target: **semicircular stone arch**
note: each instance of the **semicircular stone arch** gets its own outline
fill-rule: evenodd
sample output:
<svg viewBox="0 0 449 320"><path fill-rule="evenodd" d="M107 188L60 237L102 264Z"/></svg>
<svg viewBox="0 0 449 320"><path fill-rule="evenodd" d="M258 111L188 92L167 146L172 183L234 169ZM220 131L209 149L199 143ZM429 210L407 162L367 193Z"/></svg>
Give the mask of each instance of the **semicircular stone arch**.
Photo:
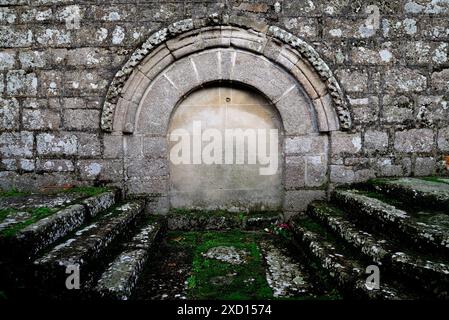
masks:
<svg viewBox="0 0 449 320"><path fill-rule="evenodd" d="M329 68L312 47L293 35L277 27L250 23L254 28L208 19L197 21L187 19L176 23L152 35L131 57L113 79L104 103L101 121L102 129L114 135L123 135L124 149L125 185L129 193L159 194L166 207L170 207L168 196L170 187L168 166L167 137L170 120L178 104L192 92L211 83L241 84L253 88L265 96L277 110L282 122L284 133L283 139L284 195L284 211L300 211L312 199L325 197L328 167L328 132L350 129L351 117L340 86ZM139 145L137 153L133 145ZM151 150L150 155L144 150Z"/></svg>

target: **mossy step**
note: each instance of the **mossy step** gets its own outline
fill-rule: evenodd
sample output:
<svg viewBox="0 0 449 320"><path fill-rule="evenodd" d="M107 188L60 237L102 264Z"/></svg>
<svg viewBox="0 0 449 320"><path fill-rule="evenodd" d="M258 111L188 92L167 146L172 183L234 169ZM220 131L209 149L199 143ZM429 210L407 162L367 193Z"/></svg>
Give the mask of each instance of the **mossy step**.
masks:
<svg viewBox="0 0 449 320"><path fill-rule="evenodd" d="M343 239L352 246L358 249L364 255L368 257L378 264L383 264L390 259L391 251L387 240L376 238L371 234L361 229L350 221L348 219L344 212L328 203L316 201L310 204L307 211L308 216L318 221L323 225L331 230L339 237Z"/></svg>
<svg viewBox="0 0 449 320"><path fill-rule="evenodd" d="M402 178L398 179L373 179L367 184L375 190L409 203L415 205L429 209L443 210L449 214L449 184L442 182L443 180L436 178L431 179L417 178Z"/></svg>
<svg viewBox="0 0 449 320"><path fill-rule="evenodd" d="M54 213L35 219L29 224L24 224L21 229L17 224L14 228L14 233L9 229L10 232L0 237L0 247L9 248L8 252L10 252L9 258L16 259L33 259L37 254L85 223L90 219L96 216L98 213L108 209L114 205L117 197L117 191L114 190L101 193L80 201L78 204L71 205L60 210L55 209Z"/></svg>
<svg viewBox="0 0 449 320"><path fill-rule="evenodd" d="M369 265L363 261L322 226L309 217L297 216L291 222L292 228L295 235L295 240L298 241L300 246L307 249L309 253L312 257L320 262L322 266L336 282L339 287L350 295L357 298L376 299L406 299L410 297L402 288L398 289L394 288L383 280L379 290L369 290L366 285L366 280L369 275L364 272Z"/></svg>
<svg viewBox="0 0 449 320"><path fill-rule="evenodd" d="M410 243L414 243L423 248L428 248L443 255L449 253L449 231L445 226L441 226L437 224L424 223L407 212L378 199L366 195L356 190L336 190L332 196L333 202L339 206L345 208L346 212L350 214L358 221L368 220L371 224L374 221L378 229L385 229L394 234L399 238L405 240Z"/></svg>
<svg viewBox="0 0 449 320"><path fill-rule="evenodd" d="M393 240L386 238L381 238L377 235L367 232L348 220L348 216L339 209L325 202L315 202L310 204L307 212L309 216L320 221L320 222L331 230L339 237L377 264L383 265L397 273L401 277L406 277L410 280L419 282L420 286L441 298L448 297L449 283L449 264L427 257L421 253L413 252L403 245L399 245Z"/></svg>
<svg viewBox="0 0 449 320"><path fill-rule="evenodd" d="M255 213L237 212L229 212L220 210L216 211L186 210L180 209L175 209L165 216L167 220L168 229L172 231L194 231L211 230L220 231L236 229L255 230L262 230L267 227L276 222L280 219L280 213L276 212L259 212Z"/></svg>
<svg viewBox="0 0 449 320"><path fill-rule="evenodd" d="M131 295L140 275L151 252L150 251L162 229L162 223L158 221L149 221L142 226L131 240L122 245L123 250L108 266L106 270L100 277L93 291L102 298L117 300L127 300Z"/></svg>
<svg viewBox="0 0 449 320"><path fill-rule="evenodd" d="M83 289L88 289L89 281L93 280L87 275L95 269L95 263L105 256L108 250L116 240L120 239L127 230L132 229L140 217L144 207L144 202L140 200L136 200L127 202L115 208L91 224L76 232L74 236L55 247L36 260L34 262L39 280L48 283L53 283L55 290L65 290L65 282L60 280L66 277L65 273L68 266L79 266L80 272L85 277L81 277L81 284Z"/></svg>

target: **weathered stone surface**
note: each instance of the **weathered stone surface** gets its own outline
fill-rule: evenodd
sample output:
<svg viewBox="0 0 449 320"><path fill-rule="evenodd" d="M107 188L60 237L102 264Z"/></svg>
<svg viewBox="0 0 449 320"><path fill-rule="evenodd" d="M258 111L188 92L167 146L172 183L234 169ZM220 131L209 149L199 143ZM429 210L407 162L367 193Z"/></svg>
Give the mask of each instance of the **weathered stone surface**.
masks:
<svg viewBox="0 0 449 320"><path fill-rule="evenodd" d="M359 194L355 191L336 191L333 195L333 199L339 205L347 207L359 220L365 216L375 220L383 226L389 230L394 230L401 234L406 239L419 245L432 247L438 250L447 250L449 242L449 233L438 226L421 222L406 212L386 203L374 198Z"/></svg>
<svg viewBox="0 0 449 320"><path fill-rule="evenodd" d="M43 160L39 159L37 162L36 167L37 171L54 172L67 172L74 171L75 168L73 162L69 160L57 159L49 159Z"/></svg>
<svg viewBox="0 0 449 320"><path fill-rule="evenodd" d="M209 249L208 251L203 253L203 256L210 259L214 259L218 260L222 262L231 264L238 265L245 263L249 253L243 250L239 250L232 246L226 247L228 246L220 246L214 247Z"/></svg>
<svg viewBox="0 0 449 320"><path fill-rule="evenodd" d="M352 167L350 167L342 165L331 165L330 168L330 181L334 183L341 184L348 184L354 181L355 179L355 173Z"/></svg>
<svg viewBox="0 0 449 320"><path fill-rule="evenodd" d="M304 271L302 265L301 265L290 257L288 252L279 248L272 243L268 242L261 242L260 245L263 255L268 265L266 273L267 281L271 288L272 288L274 297L289 297L307 294L311 290L311 285L307 275Z"/></svg>
<svg viewBox="0 0 449 320"><path fill-rule="evenodd" d="M376 123L379 117L379 101L378 97L372 96L361 98L353 98L349 95L349 103L354 114L354 123L365 125L366 124Z"/></svg>
<svg viewBox="0 0 449 320"><path fill-rule="evenodd" d="M290 137L286 137L285 142L285 150L286 154L295 155L304 155L323 154L327 154L328 146L328 137L324 135L318 136L306 136Z"/></svg>
<svg viewBox="0 0 449 320"><path fill-rule="evenodd" d="M96 130L99 126L99 120L100 114L98 110L76 109L69 109L64 111L63 115L64 119L64 125L65 129L70 130L89 130L91 131Z"/></svg>
<svg viewBox="0 0 449 320"><path fill-rule="evenodd" d="M310 217L315 218L322 223L329 227L339 236L358 249L364 254L370 257L374 262L382 264L385 263L391 253L389 248L384 239L377 239L367 232L362 231L345 218L344 213L326 203L314 202L309 207L307 212Z"/></svg>
<svg viewBox="0 0 449 320"><path fill-rule="evenodd" d="M395 139L394 146L396 150L402 152L406 153L421 152L431 152L433 148L434 144L434 132L430 129L411 129L404 131L395 133Z"/></svg>
<svg viewBox="0 0 449 320"><path fill-rule="evenodd" d="M449 151L449 128L442 128L444 129L440 129L438 133L438 141L437 139L438 148L442 151Z"/></svg>
<svg viewBox="0 0 449 320"><path fill-rule="evenodd" d="M47 133L42 133L37 135L37 153L40 155L72 155L76 153L78 140L75 134L67 133L59 133L55 134Z"/></svg>
<svg viewBox="0 0 449 320"><path fill-rule="evenodd" d="M333 156L344 154L355 154L361 151L362 147L361 134L351 134L338 132L334 132L331 136L332 145L332 149L331 151Z"/></svg>
<svg viewBox="0 0 449 320"><path fill-rule="evenodd" d="M449 69L445 69L443 70L438 72L434 72L431 76L431 84L433 89L444 92L448 90L449 86Z"/></svg>
<svg viewBox="0 0 449 320"><path fill-rule="evenodd" d="M98 293L101 297L105 297L111 299L127 300L131 294L150 254L150 248L154 245L155 239L160 231L160 224L156 223L151 223L141 228L129 243L124 244L124 251L119 254L100 277L94 291Z"/></svg>
<svg viewBox="0 0 449 320"><path fill-rule="evenodd" d="M78 145L77 154L81 157L99 157L101 154L101 139L99 135L92 133L87 133L81 132L76 134L76 135L78 139Z"/></svg>
<svg viewBox="0 0 449 320"><path fill-rule="evenodd" d="M138 201L133 201L124 204L114 209L111 213L104 216L96 222L77 232L74 238L69 239L51 250L43 256L34 261L34 265L38 268L38 273L42 280L47 279L57 279L64 276L67 265L78 265L85 273L84 279L81 279L83 288L86 289L89 284L89 272L92 272L94 267L93 263L98 262L103 257L110 246L126 229L131 227L135 223L142 211L143 203ZM55 284L56 289L61 289L62 287Z"/></svg>
<svg viewBox="0 0 449 320"><path fill-rule="evenodd" d="M366 151L371 151L375 152L377 151L379 152L386 151L388 147L388 134L389 133L380 131L374 130L369 130L365 132L364 139L364 147Z"/></svg>
<svg viewBox="0 0 449 320"><path fill-rule="evenodd" d="M22 113L22 119L23 127L27 130L58 130L60 126L61 119L59 113L53 110L37 109L24 109Z"/></svg>
<svg viewBox="0 0 449 320"><path fill-rule="evenodd" d="M9 70L14 68L15 62L16 53L13 51L6 51L6 50L0 52L0 70Z"/></svg>
<svg viewBox="0 0 449 320"><path fill-rule="evenodd" d="M351 292L357 296L363 296L375 299L398 299L407 297L407 294L401 293L396 289L385 283L381 286L380 290L369 290L365 285L365 271L362 265L361 261L359 261L338 243L326 230L322 228L316 223L305 217L297 217L291 223L295 238L311 257L321 262L321 267L325 269L336 282L338 286L344 290Z"/></svg>
<svg viewBox="0 0 449 320"><path fill-rule="evenodd" d="M420 157L419 157L415 159L414 175L417 176L430 176L434 174L436 166L436 162L435 158L431 157L424 158Z"/></svg>
<svg viewBox="0 0 449 320"><path fill-rule="evenodd" d="M82 203L86 208L87 214L92 218L99 214L99 213L108 209L114 205L117 197L118 197L118 191L114 190L97 195L84 200Z"/></svg>
<svg viewBox="0 0 449 320"><path fill-rule="evenodd" d="M169 230L181 230L185 231L204 230L226 230L238 228L241 226L242 221L239 220L237 216L228 215L198 214L193 214L171 214L167 215L167 226Z"/></svg>
<svg viewBox="0 0 449 320"><path fill-rule="evenodd" d="M449 188L447 184L423 180L422 179L406 178L400 178L402 179L390 180L376 180L373 186L376 190L386 194L390 194L406 202L414 203L420 206L424 206L428 208L439 208L443 210L447 210L449 202Z"/></svg>
<svg viewBox="0 0 449 320"><path fill-rule="evenodd" d="M343 69L336 72L336 76L338 77L344 88L348 92L362 92L367 90L368 82L368 75L360 71Z"/></svg>
<svg viewBox="0 0 449 320"><path fill-rule="evenodd" d="M382 268L390 268L413 281L419 281L421 285L433 294L444 297L447 293L446 285L449 279L449 265L437 260L432 261L430 257L425 256L421 253L412 251L406 246L400 246L392 240L388 238L381 238L374 234L365 231L347 219L345 213L336 208L324 203L315 202L309 207L308 214L330 228L335 234L374 262L382 266Z"/></svg>
<svg viewBox="0 0 449 320"><path fill-rule="evenodd" d="M385 85L387 90L391 92L419 92L425 90L427 86L427 79L420 71L411 69L403 68L394 69L387 73L385 81Z"/></svg>
<svg viewBox="0 0 449 320"><path fill-rule="evenodd" d="M106 160L81 160L77 162L77 166L80 170L80 174L83 180L91 181L96 180L111 182L115 182L123 180L124 169L123 171L123 160L104 161Z"/></svg>
<svg viewBox="0 0 449 320"><path fill-rule="evenodd" d="M382 114L382 120L387 123L400 123L409 122L415 119L414 114L415 104L414 99L408 96L402 95L398 96L394 95L385 95L383 99L383 104L384 106Z"/></svg>
<svg viewBox="0 0 449 320"><path fill-rule="evenodd" d="M0 98L0 130L5 130L18 129L20 124L20 107L19 103L15 98L9 99L4 99Z"/></svg>
<svg viewBox="0 0 449 320"><path fill-rule="evenodd" d="M324 190L303 190L299 191L285 191L284 208L284 219L288 220L292 215L305 211L309 203L315 200L321 200L325 198L326 194Z"/></svg>
<svg viewBox="0 0 449 320"><path fill-rule="evenodd" d="M109 162L123 158L123 149L134 150L133 146L125 144L122 149L120 138L109 138L100 131L98 118L103 117L103 128L110 131L118 99L141 100L152 81L172 64L181 64L181 75L168 73L177 87L183 89L216 80L232 78L232 74L251 74L251 82L284 87L278 69L299 81L305 92L303 98L311 98L315 107L290 107L301 100L291 92L279 92L278 109L283 111L283 124L287 134L300 134L331 130L323 125L326 114L317 112L322 101L315 98L327 96L331 109L336 111L341 129L347 129L354 123L352 134L359 135L364 144L355 157L351 149L327 159L327 150L314 154L306 153L304 187L323 188L328 181L327 162L335 166L352 167L354 182L375 174L385 176L422 175L445 171L443 162L449 148L446 135L449 113L446 94L448 89L447 48L448 27L446 1L406 1L402 3L383 1L375 3L381 14L379 25L369 19L368 4L357 2L299 1L266 3L233 3L228 6L216 1L205 3L166 4L104 3L89 8L76 2L58 1L43 0L31 6L29 1L4 1L0 9L0 96L0 134L1 162L1 170L9 170L1 183L5 186L25 185L29 188L65 181L95 181L120 183L131 190L151 190L152 183L157 191L169 189L169 181L161 182L148 176L126 181L123 162ZM184 93L174 97L175 86L165 92L160 88L150 93L143 106L153 103L161 108L149 111L143 123L151 124L162 138L166 133L159 119L169 121L171 109L167 108L178 103ZM230 44L240 52L257 51L259 58L269 61L275 68L268 69L241 65L242 60L228 51ZM42 146L42 132L33 132L25 147L20 135L29 136L28 131L45 131L45 135L60 135L59 130L76 131L77 142L55 141L53 146ZM114 134L131 133L135 122L129 120L138 110L126 107L115 112L116 117L126 117ZM168 150L162 144L142 141L144 156L158 158ZM298 137L286 136L286 147L300 157L302 143ZM410 143L398 130L434 130L433 143L429 133L411 133ZM175 59L194 50L199 50L187 58L195 67ZM346 157L357 158L371 157L369 163L353 160L349 165ZM300 177L288 174L289 185ZM139 74L142 87L136 88L137 78ZM43 165L48 161L62 160L52 165ZM294 189L304 182L296 180ZM144 127L141 133L152 135ZM139 152L129 152L131 158Z"/></svg>
<svg viewBox="0 0 449 320"><path fill-rule="evenodd" d="M25 157L31 157L33 154L33 136L31 132L21 131L23 132L5 132L0 135L0 154L5 158L18 156Z"/></svg>
<svg viewBox="0 0 449 320"><path fill-rule="evenodd" d="M25 255L30 259L38 253L56 241L67 235L70 232L81 226L86 221L86 211L84 206L77 204L66 208L51 216L40 220L37 222L21 230L14 238L12 243L16 246L18 250L24 250Z"/></svg>

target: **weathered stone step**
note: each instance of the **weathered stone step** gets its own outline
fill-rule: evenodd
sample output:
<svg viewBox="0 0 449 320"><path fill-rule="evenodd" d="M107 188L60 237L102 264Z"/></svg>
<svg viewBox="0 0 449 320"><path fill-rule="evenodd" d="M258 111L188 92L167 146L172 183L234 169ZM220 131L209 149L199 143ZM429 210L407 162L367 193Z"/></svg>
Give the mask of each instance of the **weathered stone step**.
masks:
<svg viewBox="0 0 449 320"><path fill-rule="evenodd" d="M81 226L90 219L95 217L100 212L107 210L115 204L118 191L113 190L90 197L84 200L79 204L75 204L61 210L54 214L40 220L32 224L17 232L18 233L6 241L11 247L15 249L14 255L33 259L37 254L68 234Z"/></svg>
<svg viewBox="0 0 449 320"><path fill-rule="evenodd" d="M182 231L219 230L244 229L247 230L262 230L280 219L280 214L275 212L263 213L256 214L238 213L219 211L185 211L180 210L170 213L165 216L167 220L168 230L173 231Z"/></svg>
<svg viewBox="0 0 449 320"><path fill-rule="evenodd" d="M121 205L113 209L108 213L101 217L95 222L76 232L74 236L62 243L58 245L38 259L33 262L36 267L38 279L54 285L54 290L61 291L65 289L66 270L68 266L79 266L82 289L88 289L90 284L92 271L101 264L101 260L106 254L108 249L129 230L132 230L140 217L144 206L144 202L139 200L134 200Z"/></svg>
<svg viewBox="0 0 449 320"><path fill-rule="evenodd" d="M433 209L442 210L449 214L449 184L440 179L435 178L433 181L416 178L401 178L399 179L375 179L369 182L369 186L377 191L381 192L386 195L399 199L408 203L414 205L428 209Z"/></svg>
<svg viewBox="0 0 449 320"><path fill-rule="evenodd" d="M304 266L294 259L286 248L271 240L259 241L259 246L263 257L266 263L266 279L273 292L273 297L277 298L298 297L309 298L313 291L313 285L310 279L310 275L304 270Z"/></svg>
<svg viewBox="0 0 449 320"><path fill-rule="evenodd" d="M429 258L421 253L413 252L403 245L399 246L395 241L387 238L383 238L360 229L360 227L349 221L347 215L338 209L327 203L321 202L315 202L310 204L307 212L309 216L319 221L331 230L339 237L377 264L382 265L399 275L399 277L405 277L414 281L418 281L421 287L439 297L444 298L448 297L449 283L449 265L433 258Z"/></svg>
<svg viewBox="0 0 449 320"><path fill-rule="evenodd" d="M370 299L406 299L410 298L410 294L403 288L397 288L397 283L393 286L384 280L380 284L380 288L371 290L367 287L366 282L368 275L365 271L369 264L363 262L324 228L319 224L308 217L299 216L290 221L295 238L302 250L306 249L310 256L319 262L322 266L336 282L341 289L352 297Z"/></svg>
<svg viewBox="0 0 449 320"><path fill-rule="evenodd" d="M100 277L93 291L98 295L103 298L118 300L127 300L130 296L144 267L150 255L151 248L153 247L157 237L161 233L162 223L158 221L153 221L145 224L136 234L131 240L123 245L123 250L109 265L104 273Z"/></svg>
<svg viewBox="0 0 449 320"><path fill-rule="evenodd" d="M414 243L420 247L431 249L444 255L449 253L449 230L443 225L434 224L421 222L420 220L403 210L379 200L360 193L356 190L336 190L333 194L332 199L338 205L345 208L346 212L359 222L366 220L376 226L377 229L382 229L394 235L401 240L405 240L409 243Z"/></svg>

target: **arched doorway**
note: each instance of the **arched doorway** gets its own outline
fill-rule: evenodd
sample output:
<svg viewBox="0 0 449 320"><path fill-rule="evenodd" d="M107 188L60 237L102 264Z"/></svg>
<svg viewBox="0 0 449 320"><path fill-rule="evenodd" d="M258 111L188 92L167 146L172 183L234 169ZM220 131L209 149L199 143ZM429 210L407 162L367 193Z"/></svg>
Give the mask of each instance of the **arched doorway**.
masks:
<svg viewBox="0 0 449 320"><path fill-rule="evenodd" d="M269 100L256 91L247 87L222 84L208 86L192 92L178 105L171 118L168 135L170 188L170 206L176 208L204 209L245 210L261 211L268 210L278 210L282 208L283 196L282 171L283 167L283 137L282 122L278 113Z"/></svg>
<svg viewBox="0 0 449 320"><path fill-rule="evenodd" d="M176 110L181 110L185 102L197 95L205 95L201 91L212 83L240 85L252 88L262 97L277 111L283 131L282 157L282 210L287 216L304 210L310 201L324 198L331 187L329 183L329 147L332 137L331 132L350 128L352 121L343 93L331 70L310 45L291 34L274 26L262 26L254 31L252 23L243 26L224 24L221 20L206 19L197 25L190 19L177 22L153 34L132 55L115 77L110 86L103 106L102 117L102 127L108 134L107 140L123 144L122 154L116 152L114 142L105 147L104 153L117 155L113 160L123 162L123 179L119 183L128 195L141 194L149 198L149 211L162 213L177 205L194 205L194 197L177 203L172 196L183 184L172 184L167 134L171 132L172 116L176 117ZM206 186L198 199L205 199L208 191ZM230 200L225 206L232 207L235 202ZM199 205L209 207L206 202ZM217 190L225 185L217 185Z"/></svg>

